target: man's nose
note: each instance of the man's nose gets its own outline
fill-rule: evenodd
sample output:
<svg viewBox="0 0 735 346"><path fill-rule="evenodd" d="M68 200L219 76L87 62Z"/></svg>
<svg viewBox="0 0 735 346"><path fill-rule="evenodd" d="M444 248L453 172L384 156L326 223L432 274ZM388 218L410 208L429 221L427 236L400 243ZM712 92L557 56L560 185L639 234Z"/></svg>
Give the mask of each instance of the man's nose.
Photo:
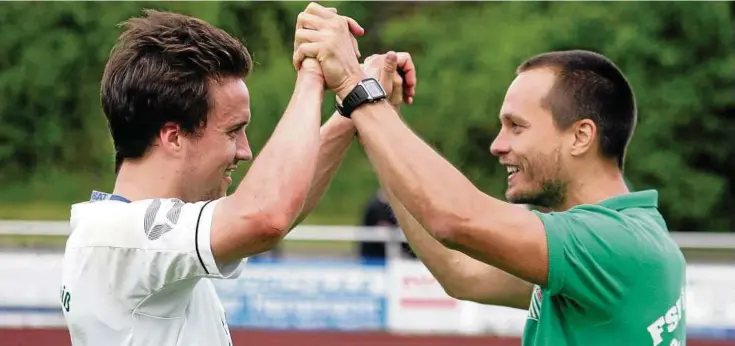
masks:
<svg viewBox="0 0 735 346"><path fill-rule="evenodd" d="M510 151L510 145L508 140L503 136L500 133L493 141L490 146L490 151L492 155L499 157L506 154Z"/></svg>
<svg viewBox="0 0 735 346"><path fill-rule="evenodd" d="M240 161L248 161L252 160L253 156L251 148L249 145L249 142L246 135L243 133L240 138L238 138L236 155L236 159Z"/></svg>

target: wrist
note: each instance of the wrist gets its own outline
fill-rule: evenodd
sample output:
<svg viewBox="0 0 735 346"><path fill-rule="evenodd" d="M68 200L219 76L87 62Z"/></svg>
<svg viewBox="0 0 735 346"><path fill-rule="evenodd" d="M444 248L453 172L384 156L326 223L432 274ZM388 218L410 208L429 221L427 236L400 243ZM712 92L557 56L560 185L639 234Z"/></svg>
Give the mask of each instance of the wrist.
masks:
<svg viewBox="0 0 735 346"><path fill-rule="evenodd" d="M312 72L304 71L300 71L297 76L297 85L307 85L313 87L317 85L324 87L324 78L320 75L316 73Z"/></svg>
<svg viewBox="0 0 735 346"><path fill-rule="evenodd" d="M336 111L327 121L324 126L324 127L329 129L330 132L336 133L340 135L346 135L350 137L354 136L357 132L357 129L352 120L342 116Z"/></svg>
<svg viewBox="0 0 735 346"><path fill-rule="evenodd" d="M364 72L360 71L349 75L345 79L343 83L337 88L334 91L338 100L342 100L357 86L359 82L368 77Z"/></svg>
<svg viewBox="0 0 735 346"><path fill-rule="evenodd" d="M395 106L390 103L387 99L383 99L376 102L371 103L367 103L358 108L354 110L352 114L351 119L354 124L354 118L364 118L367 116L368 118L374 115L378 118L384 118L388 117L388 114L391 113L398 115L398 111L396 110ZM393 110L389 113L388 109Z"/></svg>

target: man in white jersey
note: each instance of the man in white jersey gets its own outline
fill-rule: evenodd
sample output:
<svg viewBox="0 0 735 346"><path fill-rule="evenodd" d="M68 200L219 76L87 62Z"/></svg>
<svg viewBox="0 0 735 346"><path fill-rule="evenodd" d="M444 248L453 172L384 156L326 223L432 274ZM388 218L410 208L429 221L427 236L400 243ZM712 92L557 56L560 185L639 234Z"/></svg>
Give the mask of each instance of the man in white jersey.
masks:
<svg viewBox="0 0 735 346"><path fill-rule="evenodd" d="M64 257L60 300L74 346L117 346L232 345L223 309L210 278L236 278L246 257L271 249L316 205L337 169L354 135L354 129L344 117L335 114L321 127L320 111L324 89L334 87L325 81L318 62L307 59L299 69L292 98L271 137L233 195L224 197L238 162L250 160L252 155L244 129L250 120L249 93L243 79L253 66L247 49L230 35L200 20L173 13L146 11L143 17L128 20L106 66L101 87L102 103L116 151L116 181L113 193L93 192L90 201L71 206L71 231ZM406 76L405 101L412 100L415 73ZM343 21L353 35L362 35L364 30L346 16ZM381 67L395 72L396 61ZM380 80L390 89L393 79Z"/></svg>

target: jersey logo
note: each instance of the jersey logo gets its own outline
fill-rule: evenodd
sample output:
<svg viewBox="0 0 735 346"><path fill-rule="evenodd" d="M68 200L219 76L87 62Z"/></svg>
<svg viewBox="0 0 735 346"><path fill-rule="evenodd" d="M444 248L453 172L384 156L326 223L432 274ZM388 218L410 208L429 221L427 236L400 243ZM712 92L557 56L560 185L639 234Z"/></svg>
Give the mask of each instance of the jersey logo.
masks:
<svg viewBox="0 0 735 346"><path fill-rule="evenodd" d="M66 312L69 312L70 310L71 295L69 291L67 290L66 286L62 286L61 290L60 291L60 296L61 304L63 308Z"/></svg>
<svg viewBox="0 0 735 346"><path fill-rule="evenodd" d="M543 294L541 289L538 285L534 285L534 287L531 299L531 303L529 309L527 318L532 320L539 321L540 311L542 306L543 298Z"/></svg>
<svg viewBox="0 0 735 346"><path fill-rule="evenodd" d="M661 315L646 328L650 334L654 346L659 345L663 343L669 346L678 346L684 344L685 333L682 331L687 327L680 321L685 320L686 304L686 294L685 287L682 287L680 297L671 305L666 312L661 311ZM665 341L670 338L672 341ZM681 338L681 341L677 338Z"/></svg>
<svg viewBox="0 0 735 346"><path fill-rule="evenodd" d="M167 205L163 206L164 202L159 199L155 199L148 207L145 214L144 225L144 229L146 234L150 240L155 240L160 238L164 234L172 230L176 225L179 219L184 203L177 199L168 200L173 204L166 203ZM165 217L162 217L162 213L166 210Z"/></svg>

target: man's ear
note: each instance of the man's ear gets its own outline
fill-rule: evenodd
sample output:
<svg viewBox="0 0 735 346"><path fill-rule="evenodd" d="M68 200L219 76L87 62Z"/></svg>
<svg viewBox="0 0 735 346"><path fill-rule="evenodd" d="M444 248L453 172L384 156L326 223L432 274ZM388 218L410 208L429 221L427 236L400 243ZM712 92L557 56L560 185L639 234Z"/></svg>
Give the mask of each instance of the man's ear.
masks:
<svg viewBox="0 0 735 346"><path fill-rule="evenodd" d="M573 124L571 129L573 136L573 142L571 148L571 154L574 156L580 156L593 149L595 145L597 134L597 128L595 123L590 119L582 119Z"/></svg>
<svg viewBox="0 0 735 346"><path fill-rule="evenodd" d="M162 127L159 133L159 139L161 147L165 149L168 153L177 153L181 151L182 147L182 142L181 144L183 134L179 125L175 123L171 122L166 122Z"/></svg>

